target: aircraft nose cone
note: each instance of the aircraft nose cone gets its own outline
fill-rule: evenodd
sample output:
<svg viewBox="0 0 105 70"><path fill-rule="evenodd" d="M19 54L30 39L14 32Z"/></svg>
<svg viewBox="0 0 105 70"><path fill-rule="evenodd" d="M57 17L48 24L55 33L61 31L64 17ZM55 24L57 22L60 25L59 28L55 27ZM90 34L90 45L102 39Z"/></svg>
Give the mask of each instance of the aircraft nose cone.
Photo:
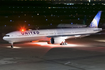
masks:
<svg viewBox="0 0 105 70"><path fill-rule="evenodd" d="M3 38L3 40L6 40L7 41L9 37L9 35L5 35Z"/></svg>
<svg viewBox="0 0 105 70"><path fill-rule="evenodd" d="M3 40L6 40L5 36L4 38L3 36Z"/></svg>
<svg viewBox="0 0 105 70"><path fill-rule="evenodd" d="M3 39L3 40L8 41L8 38L4 36Z"/></svg>

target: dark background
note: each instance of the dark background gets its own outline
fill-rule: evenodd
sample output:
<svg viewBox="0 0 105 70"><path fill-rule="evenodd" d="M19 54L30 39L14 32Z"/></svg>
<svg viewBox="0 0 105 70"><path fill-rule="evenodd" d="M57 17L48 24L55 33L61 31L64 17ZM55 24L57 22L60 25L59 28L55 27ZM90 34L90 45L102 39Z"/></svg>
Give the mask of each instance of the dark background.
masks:
<svg viewBox="0 0 105 70"><path fill-rule="evenodd" d="M91 0L90 2L86 0L1 0L0 3L0 26L1 30L7 30L12 31L11 28L15 30L19 30L22 27L24 27L28 29L30 28L32 29L47 28L51 28L55 27L59 24L61 23L68 24L82 24L89 25L92 20L99 10L103 11L102 14L99 26L100 27L104 28L105 22L105 12L104 14L105 6L104 4L105 2L104 0Z"/></svg>

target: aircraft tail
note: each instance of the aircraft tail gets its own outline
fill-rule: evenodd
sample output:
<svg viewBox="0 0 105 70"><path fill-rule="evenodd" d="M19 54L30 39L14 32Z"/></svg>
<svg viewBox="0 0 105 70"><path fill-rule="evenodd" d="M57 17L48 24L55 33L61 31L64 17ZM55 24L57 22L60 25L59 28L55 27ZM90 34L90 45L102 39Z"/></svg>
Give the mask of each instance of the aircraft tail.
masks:
<svg viewBox="0 0 105 70"><path fill-rule="evenodd" d="M92 21L90 25L90 27L95 28L93 27L97 28L100 20L101 14L102 11L99 11L96 15Z"/></svg>

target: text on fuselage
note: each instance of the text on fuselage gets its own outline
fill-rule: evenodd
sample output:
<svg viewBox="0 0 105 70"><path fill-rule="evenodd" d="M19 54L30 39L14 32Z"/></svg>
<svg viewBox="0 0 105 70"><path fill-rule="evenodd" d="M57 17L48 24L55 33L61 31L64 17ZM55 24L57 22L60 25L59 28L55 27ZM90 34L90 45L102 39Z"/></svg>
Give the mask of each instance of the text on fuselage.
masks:
<svg viewBox="0 0 105 70"><path fill-rule="evenodd" d="M39 31L29 31L25 32L21 32L22 35L30 35L39 34Z"/></svg>

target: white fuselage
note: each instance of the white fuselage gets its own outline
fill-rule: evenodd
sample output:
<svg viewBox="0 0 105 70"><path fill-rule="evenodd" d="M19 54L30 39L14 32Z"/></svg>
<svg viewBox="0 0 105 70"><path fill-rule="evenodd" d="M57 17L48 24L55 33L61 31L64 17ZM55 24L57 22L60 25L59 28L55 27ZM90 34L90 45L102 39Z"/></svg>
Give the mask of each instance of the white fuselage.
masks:
<svg viewBox="0 0 105 70"><path fill-rule="evenodd" d="M64 29L50 29L36 30L31 30L22 32L20 31L16 31L6 34L7 35L3 37L3 39L11 43L12 42L17 42L28 41L41 40L45 40L45 41L49 39L47 38L57 37L61 37L65 39L70 38L78 37L82 36L80 37L85 36L96 33L102 30L101 28L74 28L76 29L72 28L66 28Z"/></svg>

